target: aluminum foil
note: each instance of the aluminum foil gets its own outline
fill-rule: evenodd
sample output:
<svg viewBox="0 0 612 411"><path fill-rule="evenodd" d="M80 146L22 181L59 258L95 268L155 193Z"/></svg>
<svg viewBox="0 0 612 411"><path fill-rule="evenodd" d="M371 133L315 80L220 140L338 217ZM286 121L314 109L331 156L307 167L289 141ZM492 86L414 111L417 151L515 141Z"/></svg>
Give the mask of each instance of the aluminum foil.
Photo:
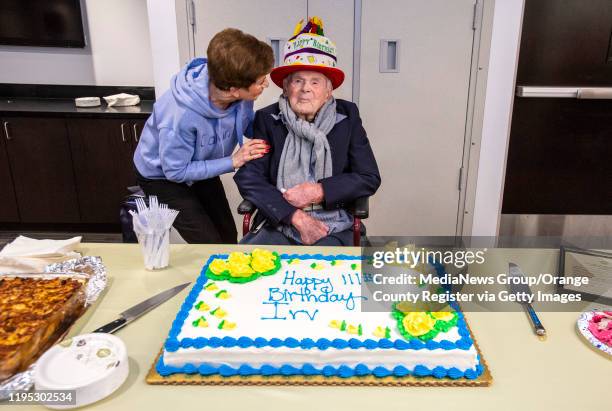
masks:
<svg viewBox="0 0 612 411"><path fill-rule="evenodd" d="M80 276L84 275L88 278L86 286L86 293L85 310L95 302L105 288L107 283L107 279L106 270L100 257L89 256L49 265L45 268L45 273L73 273ZM11 377L8 379L0 382L0 401L7 400L11 392L18 391L26 391L31 389L34 384L34 374L37 363L33 363L28 369Z"/></svg>
<svg viewBox="0 0 612 411"><path fill-rule="evenodd" d="M106 270L100 257L89 256L77 259L69 260L61 263L57 263L49 265L45 268L45 272L53 273L56 272L74 272L88 275L89 279L86 288L86 300L85 307L92 305L99 297L106 286L107 282Z"/></svg>

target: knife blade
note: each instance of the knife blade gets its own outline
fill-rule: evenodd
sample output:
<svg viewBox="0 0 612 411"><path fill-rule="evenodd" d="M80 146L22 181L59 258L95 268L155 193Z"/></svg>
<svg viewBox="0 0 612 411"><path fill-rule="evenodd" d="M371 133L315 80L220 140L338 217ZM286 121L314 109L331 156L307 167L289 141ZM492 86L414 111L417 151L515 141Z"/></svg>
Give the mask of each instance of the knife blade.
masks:
<svg viewBox="0 0 612 411"><path fill-rule="evenodd" d="M172 288L159 293L127 309L119 314L119 318L94 330L93 333L114 333L125 326L149 311L170 299L181 291L191 283L189 282L175 286Z"/></svg>
<svg viewBox="0 0 612 411"><path fill-rule="evenodd" d="M509 272L510 282L509 287L511 293L518 297L518 303L521 304L526 311L534 329L535 333L539 336L543 337L546 335L546 331L531 304L526 297L529 296L533 296L530 286L527 284L525 275L517 264L510 262L509 265Z"/></svg>

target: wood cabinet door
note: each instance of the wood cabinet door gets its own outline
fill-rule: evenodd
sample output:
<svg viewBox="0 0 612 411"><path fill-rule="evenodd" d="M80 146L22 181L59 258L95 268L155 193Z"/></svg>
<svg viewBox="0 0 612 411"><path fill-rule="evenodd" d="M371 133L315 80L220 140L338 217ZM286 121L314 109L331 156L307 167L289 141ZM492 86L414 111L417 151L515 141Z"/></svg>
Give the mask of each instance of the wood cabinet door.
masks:
<svg viewBox="0 0 612 411"><path fill-rule="evenodd" d="M14 183L21 221L25 223L79 223L79 212L75 187L70 148L66 130L66 123L64 119L48 118L8 117L4 119L9 136L5 141Z"/></svg>
<svg viewBox="0 0 612 411"><path fill-rule="evenodd" d="M15 193L14 185L8 160L8 155L6 149L5 142L8 137L6 133L8 129L8 123L2 119L2 129L0 132L0 222L19 222L19 215ZM7 129L3 128L6 124Z"/></svg>
<svg viewBox="0 0 612 411"><path fill-rule="evenodd" d="M81 223L95 223L118 224L120 204L124 197L128 195L127 187L136 184L132 157L135 145L132 127L132 120L104 119L73 119L68 122L69 133L72 150L81 215Z"/></svg>

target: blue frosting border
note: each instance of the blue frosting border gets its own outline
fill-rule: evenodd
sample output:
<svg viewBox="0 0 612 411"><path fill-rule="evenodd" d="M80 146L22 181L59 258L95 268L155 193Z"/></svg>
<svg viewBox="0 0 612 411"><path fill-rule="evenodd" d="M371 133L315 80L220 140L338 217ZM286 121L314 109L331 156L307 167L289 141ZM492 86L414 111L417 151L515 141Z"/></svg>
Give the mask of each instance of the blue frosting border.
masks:
<svg viewBox="0 0 612 411"><path fill-rule="evenodd" d="M461 338L455 342L446 340L425 342L415 339L409 341L384 339L377 340L367 339L363 341L353 338L346 340L321 338L315 341L309 338L299 340L291 337L283 339L258 337L254 339L245 336L237 338L231 337L211 337L185 338L179 341L178 336L191 309L208 279L205 274L209 264L216 258L227 258L228 254L216 254L211 256L203 267L197 280L183 304L173 323L164 347L166 351L172 352L182 348L194 347L199 349L207 346L213 348L223 347L228 348L237 346L243 348L254 346L258 348L268 346L275 348L282 347L326 350L331 347L338 349L353 349L364 348L369 349L428 350L439 349L450 350L455 349L468 350L473 344L467 325L457 303L451 302L451 306L458 314L458 332ZM420 377L426 376L475 379L483 372L479 356L477 367L464 371L454 368L435 367L433 370L421 365L410 371L401 365L391 370L380 366L370 370L365 364L360 364L353 368L346 366L334 367L329 365L319 369L310 364L297 368L287 364L280 367L265 365L258 369L245 364L238 368L234 368L224 365L217 367L207 364L197 367L192 364L187 364L183 367L174 367L163 364L163 354L155 367L161 376L177 373L193 374L198 372L203 375L218 374L223 376L240 375L317 375L351 377L371 374L378 377L415 375ZM308 254L281 254L281 259L315 259L331 261L336 260L362 260L363 256ZM439 264L433 264L438 274L444 274L444 268Z"/></svg>
<svg viewBox="0 0 612 411"><path fill-rule="evenodd" d="M401 365L390 369L381 366L370 368L364 364L359 364L354 367L343 365L336 367L330 365L319 368L307 363L300 367L296 367L286 364L280 366L264 365L258 368L244 364L237 368L226 365L217 366L205 363L199 366L189 363L181 367L175 367L164 364L162 355L155 366L157 371L162 377L177 373L209 375L218 374L224 377L260 375L265 376L279 375L288 376L303 375L307 376L316 375L322 375L327 377L336 376L343 378L359 377L369 375L381 378L390 376L397 377L404 377L410 375L418 377L427 377L459 379L459 378L476 379L484 372L480 357L478 355L478 365L474 368L463 371L454 367L448 368L440 366L431 369L422 365L417 365L412 371Z"/></svg>

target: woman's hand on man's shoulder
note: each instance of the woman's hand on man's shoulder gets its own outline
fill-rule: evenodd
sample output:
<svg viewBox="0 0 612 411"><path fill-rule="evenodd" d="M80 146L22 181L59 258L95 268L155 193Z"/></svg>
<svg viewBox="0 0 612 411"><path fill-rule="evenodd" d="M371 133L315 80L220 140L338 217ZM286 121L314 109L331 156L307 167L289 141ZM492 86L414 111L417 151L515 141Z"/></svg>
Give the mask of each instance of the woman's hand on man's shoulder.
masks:
<svg viewBox="0 0 612 411"><path fill-rule="evenodd" d="M241 167L248 162L262 157L270 151L270 147L265 140L257 139L252 139L250 140L245 140L244 144L232 155L232 166L236 169Z"/></svg>

